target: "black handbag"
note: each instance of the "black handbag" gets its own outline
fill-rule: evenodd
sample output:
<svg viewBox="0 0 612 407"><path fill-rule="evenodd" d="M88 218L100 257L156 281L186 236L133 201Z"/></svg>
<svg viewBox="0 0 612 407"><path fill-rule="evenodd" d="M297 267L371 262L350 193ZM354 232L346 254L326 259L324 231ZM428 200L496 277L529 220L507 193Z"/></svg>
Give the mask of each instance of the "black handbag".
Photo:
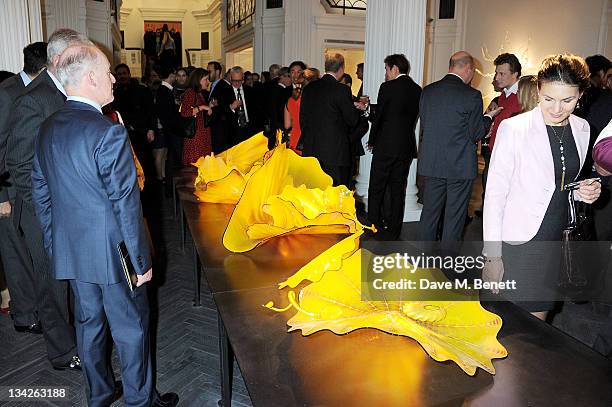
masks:
<svg viewBox="0 0 612 407"><path fill-rule="evenodd" d="M561 267L558 282L558 286L565 296L573 298L579 296L580 292L586 288L588 284L587 272L588 266L588 262L584 255L588 255L584 250L584 245L578 242L584 242L592 240L593 230L591 217L587 213L585 209L581 211L577 210L577 205L574 199L574 191L578 189L577 183L566 187L570 191L568 195L568 226L563 230L562 241L562 252Z"/></svg>
<svg viewBox="0 0 612 407"><path fill-rule="evenodd" d="M184 117L180 114L181 110L179 107L180 123L180 130L177 134L181 137L190 139L195 137L197 125L196 116L192 116Z"/></svg>

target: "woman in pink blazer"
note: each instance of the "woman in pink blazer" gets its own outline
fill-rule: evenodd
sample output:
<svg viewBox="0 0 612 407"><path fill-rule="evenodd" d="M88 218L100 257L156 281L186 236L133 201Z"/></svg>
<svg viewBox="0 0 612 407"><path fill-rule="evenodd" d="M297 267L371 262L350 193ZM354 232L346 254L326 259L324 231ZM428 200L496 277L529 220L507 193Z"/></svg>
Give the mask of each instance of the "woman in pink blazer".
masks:
<svg viewBox="0 0 612 407"><path fill-rule="evenodd" d="M543 242L559 242L567 223L569 191L563 187L576 180L586 158L589 141L589 126L586 121L572 114L581 95L589 83L589 71L583 59L572 54L550 56L544 60L538 74L539 105L532 110L505 120L500 125L490 164L483 218L484 253L487 258L482 278L489 281L515 280L516 291L507 290L502 295L544 320L554 306L554 292L560 266L560 244ZM600 183L584 179L573 198L590 204L598 198L601 188Z"/></svg>

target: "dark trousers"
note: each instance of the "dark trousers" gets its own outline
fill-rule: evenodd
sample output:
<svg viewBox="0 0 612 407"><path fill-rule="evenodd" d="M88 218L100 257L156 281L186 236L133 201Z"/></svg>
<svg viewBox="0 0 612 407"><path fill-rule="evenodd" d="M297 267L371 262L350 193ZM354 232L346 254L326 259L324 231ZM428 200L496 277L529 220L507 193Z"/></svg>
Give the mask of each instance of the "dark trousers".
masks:
<svg viewBox="0 0 612 407"><path fill-rule="evenodd" d="M218 122L211 125L211 138L212 150L216 155L228 149L232 146L232 134L231 129L228 129L227 125L223 122Z"/></svg>
<svg viewBox="0 0 612 407"><path fill-rule="evenodd" d="M444 211L441 241L461 241L470 197L472 189L473 180L426 177L424 189L423 204L419 227L419 239L423 241L433 241L438 240L438 232L440 220Z"/></svg>
<svg viewBox="0 0 612 407"><path fill-rule="evenodd" d="M145 286L135 288L134 292L130 291L126 283L103 285L70 280L70 284L75 298L75 318L79 353L87 386L88 406L107 406L114 392L114 379L108 349L108 328L109 328L120 359L125 405L132 407L149 407L154 398L153 379L149 339L149 305Z"/></svg>
<svg viewBox="0 0 612 407"><path fill-rule="evenodd" d="M24 202L21 205L19 224L31 256L37 295L37 304L38 316L41 323L47 349L47 357L53 365L65 365L76 353L74 330L69 322L68 293L66 281L59 281L53 277L48 256L43 244L42 230L31 205Z"/></svg>
<svg viewBox="0 0 612 407"><path fill-rule="evenodd" d="M379 227L385 222L390 238L397 239L399 236L403 222L403 217L408 173L412 159L399 158L395 157L388 157L374 153L372 160L368 192L368 218L371 222ZM383 206L386 196L390 199L389 203L390 213L384 213Z"/></svg>
<svg viewBox="0 0 612 407"><path fill-rule="evenodd" d="M345 185L348 188L350 188L351 174L351 169L350 165L344 166L328 165L324 163L320 162L323 171L331 177L333 181L333 186Z"/></svg>
<svg viewBox="0 0 612 407"><path fill-rule="evenodd" d="M6 282L10 292L11 298L10 303L11 313L15 325L26 326L31 325L39 321L36 315L36 293L32 265L26 244L21 234L17 232L11 216L0 219L0 257L4 267Z"/></svg>
<svg viewBox="0 0 612 407"><path fill-rule="evenodd" d="M489 145L481 145L481 154L484 160L485 164L482 175L482 184L483 188L482 197L482 205L484 208L484 203L488 173L491 157L491 151Z"/></svg>

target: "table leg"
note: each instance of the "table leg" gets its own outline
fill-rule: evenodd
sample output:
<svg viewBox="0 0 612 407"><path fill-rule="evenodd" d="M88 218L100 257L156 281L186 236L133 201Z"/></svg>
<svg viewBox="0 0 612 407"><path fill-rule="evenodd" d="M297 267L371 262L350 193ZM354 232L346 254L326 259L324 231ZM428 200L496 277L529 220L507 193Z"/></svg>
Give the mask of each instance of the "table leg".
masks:
<svg viewBox="0 0 612 407"><path fill-rule="evenodd" d="M181 249L183 253L185 249L185 225L186 221L185 216L182 210L181 211L181 219L180 223L181 227Z"/></svg>
<svg viewBox="0 0 612 407"><path fill-rule="evenodd" d="M175 177L172 177L172 193L173 207L173 211L174 217L176 220L177 214L177 202L176 185L176 181Z"/></svg>
<svg viewBox="0 0 612 407"><path fill-rule="evenodd" d="M222 320L221 319L220 315L218 315L219 339L220 353L221 381L222 399L217 403L221 406L226 407L231 407L233 373L233 364L234 354Z"/></svg>
<svg viewBox="0 0 612 407"><path fill-rule="evenodd" d="M201 275L200 271L201 267L201 263L198 255L197 250L194 243L193 247L194 269L194 307L201 307L201 283L200 281Z"/></svg>

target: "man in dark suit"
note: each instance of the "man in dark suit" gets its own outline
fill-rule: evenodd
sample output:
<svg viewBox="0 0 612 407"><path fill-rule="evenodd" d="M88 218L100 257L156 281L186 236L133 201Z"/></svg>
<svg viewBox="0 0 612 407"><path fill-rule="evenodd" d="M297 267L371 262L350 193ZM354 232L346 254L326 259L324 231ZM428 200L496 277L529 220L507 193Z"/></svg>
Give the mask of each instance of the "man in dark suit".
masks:
<svg viewBox="0 0 612 407"><path fill-rule="evenodd" d="M109 406L121 393L114 382L108 349L108 331L109 326L120 358L125 406L144 406L157 405L149 343L149 308L145 283L152 279L151 253L145 230L134 162L126 128L103 117L101 108L113 100L112 85L115 81L108 60L95 45L75 45L63 52L57 68L57 76L65 87L68 97L67 104L43 123L35 148L32 176L33 200L37 216L43 229L45 247L53 260L54 277L59 280L69 280L75 299L75 318L79 350L82 357L89 406ZM125 275L128 268L133 280ZM173 406L179 399L174 394Z"/></svg>
<svg viewBox="0 0 612 407"><path fill-rule="evenodd" d="M231 90L232 86L225 76L223 76L215 80L211 86L211 92L209 96L209 103L214 101L213 108L213 113L210 123L212 143L212 151L216 154L220 153L232 147L233 123L233 115L227 108L234 100L233 93ZM216 73L210 78L216 77L217 72L216 62L210 62L209 68L213 67L214 71L208 71ZM219 64L218 69L222 68Z"/></svg>
<svg viewBox="0 0 612 407"><path fill-rule="evenodd" d="M380 85L375 113L372 117L372 124L368 144L373 151L368 194L368 219L378 227L381 234L388 234L389 239L397 239L401 231L407 179L410 166L416 155L416 141L414 131L419 111L419 103L421 88L408 75L410 68L409 62L403 54L396 54L385 57L385 82ZM387 217L383 215L383 202L387 188L389 190L390 212Z"/></svg>
<svg viewBox="0 0 612 407"><path fill-rule="evenodd" d="M10 310L16 330L24 332L42 333L36 314L36 306L37 302L32 265L27 247L22 235L15 227L12 220L12 209L15 203L15 190L9 178L7 187L0 187L0 243L0 255L4 268L8 287L11 295ZM24 47L24 68L20 73L4 81L0 87L0 174L5 174L4 179L8 176L5 160L7 143L10 130L10 121L13 115L14 102L25 90L27 85L39 75L45 67L47 56L46 48L47 44L43 42L37 42Z"/></svg>
<svg viewBox="0 0 612 407"><path fill-rule="evenodd" d="M423 208L420 221L420 241L437 241L440 218L443 214L442 241L461 241L473 180L477 174L476 144L486 133L491 124L493 118L501 109L497 109L483 116L482 93L469 85L475 73L474 61L471 55L461 50L450 57L449 72L444 78L427 86L423 90L420 101L420 113L423 138L419 155L418 174L425 177Z"/></svg>
<svg viewBox="0 0 612 407"><path fill-rule="evenodd" d="M270 81L265 83L264 82L263 103L266 124L269 124L272 129L284 129L284 108L286 103L292 92L292 82L289 69L290 68L284 67L276 70L278 76Z"/></svg>
<svg viewBox="0 0 612 407"><path fill-rule="evenodd" d="M334 186L343 185L349 187L351 175L351 164L352 154L350 137L351 129L358 124L360 113L353 103L351 91L348 87L338 82L344 73L344 57L338 53L333 55L326 55L325 62L325 73L321 79L313 82L304 88L302 95L300 114L300 125L304 142L303 146L303 156L312 156L317 158L323 170L332 177Z"/></svg>
<svg viewBox="0 0 612 407"><path fill-rule="evenodd" d="M8 138L6 162L16 193L13 220L16 227L23 233L32 261L38 297L37 309L47 347L47 356L55 369L80 369L80 361L77 354L73 328L70 324L67 297L67 284L53 278L48 255L44 248L41 227L35 215L32 200L32 185L31 181L32 161L34 153L34 142L38 135L42 122L64 105L65 97L63 88L56 78L56 69L61 53L72 44L90 42L87 38L70 29L60 29L53 33L49 39L47 50L47 69L38 76L26 89L22 96L16 100L11 131Z"/></svg>
<svg viewBox="0 0 612 407"><path fill-rule="evenodd" d="M224 100L231 100L231 104L223 106L227 113L231 112L232 122L232 146L237 144L245 140L262 131L263 127L261 109L253 90L249 87L243 86L244 78L244 73L241 67L235 66L230 71L230 78L231 86L229 95Z"/></svg>
<svg viewBox="0 0 612 407"><path fill-rule="evenodd" d="M175 102L173 87L176 78L175 73L172 69L162 65L154 67L162 80L154 99L155 111L155 116L158 121L157 125L156 138L152 146L156 169L158 175L165 179L169 169L176 163L182 163L182 146L183 140L180 136L180 118L178 108ZM166 161L168 148L170 149L170 159Z"/></svg>

